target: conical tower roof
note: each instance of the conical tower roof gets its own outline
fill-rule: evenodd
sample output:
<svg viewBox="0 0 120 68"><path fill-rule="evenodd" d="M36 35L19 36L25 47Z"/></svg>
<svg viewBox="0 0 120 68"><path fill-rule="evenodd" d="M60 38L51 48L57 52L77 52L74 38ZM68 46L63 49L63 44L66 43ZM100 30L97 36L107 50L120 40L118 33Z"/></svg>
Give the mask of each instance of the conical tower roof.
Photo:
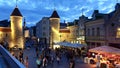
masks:
<svg viewBox="0 0 120 68"><path fill-rule="evenodd" d="M15 7L15 8L10 16L22 16L22 15L17 7Z"/></svg>
<svg viewBox="0 0 120 68"><path fill-rule="evenodd" d="M50 18L60 18L56 10L54 10Z"/></svg>

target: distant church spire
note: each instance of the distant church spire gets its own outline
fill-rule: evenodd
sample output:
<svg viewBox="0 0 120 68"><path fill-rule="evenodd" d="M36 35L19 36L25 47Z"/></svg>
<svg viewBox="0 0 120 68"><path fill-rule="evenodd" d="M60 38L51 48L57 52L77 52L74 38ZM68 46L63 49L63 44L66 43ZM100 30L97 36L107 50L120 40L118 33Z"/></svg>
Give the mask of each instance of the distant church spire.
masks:
<svg viewBox="0 0 120 68"><path fill-rule="evenodd" d="M26 25L26 21L24 16L24 23L22 24L25 26L23 26L25 30Z"/></svg>

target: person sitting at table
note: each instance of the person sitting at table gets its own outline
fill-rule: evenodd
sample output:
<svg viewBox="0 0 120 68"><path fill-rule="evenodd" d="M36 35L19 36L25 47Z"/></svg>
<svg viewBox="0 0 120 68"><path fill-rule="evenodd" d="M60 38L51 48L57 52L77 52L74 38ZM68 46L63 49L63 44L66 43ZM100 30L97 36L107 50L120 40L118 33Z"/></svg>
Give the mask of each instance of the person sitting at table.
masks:
<svg viewBox="0 0 120 68"><path fill-rule="evenodd" d="M120 63L115 62L117 63L115 63L115 68L120 68Z"/></svg>
<svg viewBox="0 0 120 68"><path fill-rule="evenodd" d="M96 64L96 68L100 68L100 64L101 64L99 60Z"/></svg>

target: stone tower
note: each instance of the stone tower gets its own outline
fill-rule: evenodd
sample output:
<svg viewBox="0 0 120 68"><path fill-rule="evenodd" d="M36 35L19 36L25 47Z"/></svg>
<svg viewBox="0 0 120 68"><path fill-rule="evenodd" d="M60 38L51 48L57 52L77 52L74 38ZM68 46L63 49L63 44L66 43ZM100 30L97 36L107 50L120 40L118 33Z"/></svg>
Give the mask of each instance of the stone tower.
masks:
<svg viewBox="0 0 120 68"><path fill-rule="evenodd" d="M11 15L10 14L11 24L11 43L10 47L15 47L24 49L23 48L24 45L23 40L23 35L22 22L22 17L23 19L22 15L19 10L17 6L16 6Z"/></svg>
<svg viewBox="0 0 120 68"><path fill-rule="evenodd" d="M60 18L56 10L54 10L50 18L50 22L51 32L51 41L50 39L51 43L52 44L60 41L59 33L60 25Z"/></svg>

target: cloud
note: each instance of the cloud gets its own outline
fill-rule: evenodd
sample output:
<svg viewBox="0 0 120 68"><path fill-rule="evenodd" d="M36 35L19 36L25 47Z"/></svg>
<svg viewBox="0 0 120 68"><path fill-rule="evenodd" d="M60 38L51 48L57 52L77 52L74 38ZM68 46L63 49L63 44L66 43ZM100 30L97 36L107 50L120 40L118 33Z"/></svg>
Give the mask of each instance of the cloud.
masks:
<svg viewBox="0 0 120 68"><path fill-rule="evenodd" d="M69 7L59 6L57 9L57 10L62 11L66 11L66 12L70 10L70 8Z"/></svg>
<svg viewBox="0 0 120 68"><path fill-rule="evenodd" d="M102 13L108 13L114 10L114 9L116 2L115 0L18 0L17 5L18 3L18 8L19 8L24 17L26 17L26 19L28 23L27 25L31 26L30 25L30 24L32 25L36 23L40 20L41 20L42 17L46 17L47 15L47 17L51 16L51 15L53 11L55 7L61 19L61 21L67 20L68 21L73 21L75 19L80 18L78 17L82 15L82 8L83 10L83 14L86 16L91 17L92 14L94 10L98 10ZM16 5L16 0L0 0L0 10L1 8L0 12L1 16L0 14L0 20L4 19L8 19L9 17Z"/></svg>

